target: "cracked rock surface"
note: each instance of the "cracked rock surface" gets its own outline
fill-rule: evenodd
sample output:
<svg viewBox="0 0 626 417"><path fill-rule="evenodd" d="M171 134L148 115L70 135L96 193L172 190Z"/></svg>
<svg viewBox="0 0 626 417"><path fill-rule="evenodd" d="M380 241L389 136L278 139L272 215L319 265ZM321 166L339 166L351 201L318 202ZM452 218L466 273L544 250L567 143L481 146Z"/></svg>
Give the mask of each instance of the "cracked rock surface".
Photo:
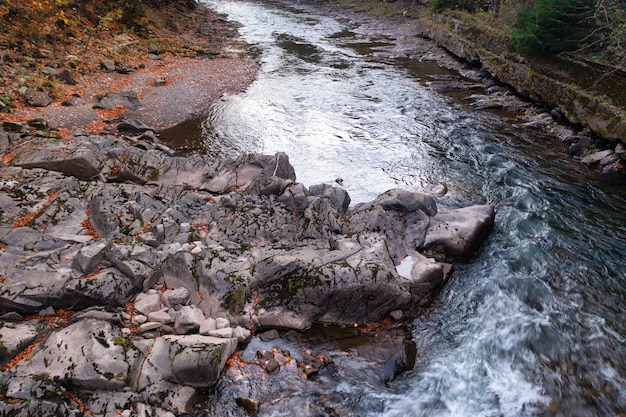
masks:
<svg viewBox="0 0 626 417"><path fill-rule="evenodd" d="M158 149L139 149L120 137L76 135L57 142L10 133L8 151L13 156L0 166L0 356L4 366L0 381L5 401L0 401L0 411L22 416L47 414L82 415L87 408L94 415L132 408L181 415L197 390L214 386L236 350L245 347L256 332L273 328L302 331L316 324L355 325L414 317L432 300L453 271L451 262L467 261L487 237L494 223L494 210L488 206L474 206L446 212L439 211L433 197L394 188L370 202L352 206L345 190L325 184L308 187L298 183L287 154L266 155L248 154L235 159L217 159L206 156L173 156ZM258 363L271 374L291 363L290 358L275 355ZM405 357L413 341L389 344L390 358ZM333 358L311 362L299 357L302 366L317 370ZM392 367L390 379L403 369ZM396 360L405 367L411 360Z"/></svg>

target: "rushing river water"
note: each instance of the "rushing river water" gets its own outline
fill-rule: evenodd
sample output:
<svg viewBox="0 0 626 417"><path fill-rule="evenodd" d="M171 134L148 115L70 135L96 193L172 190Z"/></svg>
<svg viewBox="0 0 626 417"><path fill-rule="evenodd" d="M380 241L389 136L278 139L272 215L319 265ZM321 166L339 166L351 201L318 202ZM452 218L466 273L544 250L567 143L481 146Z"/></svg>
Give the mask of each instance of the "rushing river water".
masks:
<svg viewBox="0 0 626 417"><path fill-rule="evenodd" d="M441 94L429 86L429 80L464 80L459 74L420 60L419 52L402 58L400 39L374 31L325 5L317 5L218 0L208 4L243 25L240 34L257 52L261 70L257 80L242 94L226 97L214 105L204 125L204 150L209 153L234 155L251 151L269 153L285 150L296 170L298 181L308 186L341 177L354 202L370 200L387 189L399 187L423 193L447 188L447 193L436 198L442 208L488 203L496 208L496 228L484 247L470 263L459 266L434 305L411 325L419 352L415 368L389 384L371 384L365 373L315 385L316 396L342 392L344 415L377 416L613 416L626 414L626 189L623 180L602 177L567 156L560 140L516 126L506 115L473 110L460 98ZM266 413L277 416L334 415L307 408L307 395L294 392Z"/></svg>

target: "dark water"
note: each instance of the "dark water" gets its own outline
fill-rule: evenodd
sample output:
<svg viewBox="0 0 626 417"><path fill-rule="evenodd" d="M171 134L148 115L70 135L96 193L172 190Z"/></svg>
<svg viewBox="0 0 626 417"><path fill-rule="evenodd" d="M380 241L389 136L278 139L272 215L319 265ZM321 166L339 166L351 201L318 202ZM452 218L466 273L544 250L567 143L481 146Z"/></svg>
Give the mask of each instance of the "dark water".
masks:
<svg viewBox="0 0 626 417"><path fill-rule="evenodd" d="M219 100L202 126L202 143L196 144L207 153L235 155L245 152L287 152L301 182L308 186L340 177L354 201L370 200L387 189L401 187L418 192L432 192L446 185L448 193L436 199L442 208L488 203L496 207L496 228L483 249L470 263L459 267L433 307L411 326L419 349L415 369L389 384L374 382L363 368L353 374L295 386L265 410L263 415L285 416L334 415L308 406L311 396L338 395L345 415L378 416L613 416L626 414L626 187L623 180L602 177L579 166L578 162L566 156L560 140L516 126L512 119L493 113L474 111L459 97L472 92L441 95L429 86L432 80L464 81L458 73L421 60L419 53L405 54L407 44L423 42L409 36L398 38L393 30L371 29L372 22L358 23L326 7L322 10L304 3L278 3L218 0L208 4L243 24L241 35L255 50L262 67L257 81L244 93Z"/></svg>

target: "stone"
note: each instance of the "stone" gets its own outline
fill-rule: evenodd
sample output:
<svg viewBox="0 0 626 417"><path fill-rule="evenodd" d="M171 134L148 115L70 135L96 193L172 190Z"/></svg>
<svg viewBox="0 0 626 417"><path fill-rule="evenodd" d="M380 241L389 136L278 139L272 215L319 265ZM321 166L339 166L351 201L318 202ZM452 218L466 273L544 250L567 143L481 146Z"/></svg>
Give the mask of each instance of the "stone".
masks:
<svg viewBox="0 0 626 417"><path fill-rule="evenodd" d="M153 85L157 87L167 85L167 81L165 77L159 77L154 80Z"/></svg>
<svg viewBox="0 0 626 417"><path fill-rule="evenodd" d="M393 319L397 321L402 319L404 316L404 314L402 310L395 310L391 312L390 315Z"/></svg>
<svg viewBox="0 0 626 417"><path fill-rule="evenodd" d="M233 329L229 327L225 328L222 328L208 331L208 335L211 336L225 338L232 338L234 334Z"/></svg>
<svg viewBox="0 0 626 417"><path fill-rule="evenodd" d="M71 85L76 85L77 83L72 74L68 69L62 71L56 75L57 79L58 79L66 84Z"/></svg>
<svg viewBox="0 0 626 417"><path fill-rule="evenodd" d="M138 331L141 333L150 331L158 329L161 327L162 323L158 322L147 322L142 324L141 324Z"/></svg>
<svg viewBox="0 0 626 417"><path fill-rule="evenodd" d="M204 335L208 335L210 331L216 330L217 328L216 320L212 318L207 318L201 322L199 330L199 333Z"/></svg>
<svg viewBox="0 0 626 417"><path fill-rule="evenodd" d="M174 323L174 328L177 334L186 334L196 332L200 329L200 325L205 321L204 313L197 306L184 306L177 312Z"/></svg>
<svg viewBox="0 0 626 417"><path fill-rule="evenodd" d="M176 336L167 335L157 339L140 372L137 389L142 390L146 387L164 380L195 388L208 388L214 385L218 380L221 372L230 356L234 353L237 346L237 338L225 339L198 335Z"/></svg>
<svg viewBox="0 0 626 417"><path fill-rule="evenodd" d="M216 327L217 329L221 329L226 328L230 326L229 320L225 318L217 318L216 321Z"/></svg>
<svg viewBox="0 0 626 417"><path fill-rule="evenodd" d="M157 294L149 294L135 302L134 306L135 310L147 316L150 313L155 312L161 310L160 296Z"/></svg>
<svg viewBox="0 0 626 417"><path fill-rule="evenodd" d="M2 320L0 323L0 363L5 363L17 354L35 339L42 330L38 324L28 322L22 323L18 323Z"/></svg>
<svg viewBox="0 0 626 417"><path fill-rule="evenodd" d="M87 245L81 248L75 256L72 263L72 267L85 274L89 274L95 271L100 261L104 258L105 250L107 246L106 242L102 241Z"/></svg>
<svg viewBox="0 0 626 417"><path fill-rule="evenodd" d="M101 61L100 66L107 71L112 72L116 70L116 66L114 61L109 59L105 59Z"/></svg>
<svg viewBox="0 0 626 417"><path fill-rule="evenodd" d="M610 149L606 149L608 150L598 151L586 156L581 159L581 163L585 166L589 167L600 162L600 161L614 153L614 151Z"/></svg>
<svg viewBox="0 0 626 417"><path fill-rule="evenodd" d="M88 145L72 147L68 152L58 152L58 144L48 146L36 149L29 149L17 156L12 162L13 165L29 169L38 168L61 172L66 175L73 176L82 180L90 180L99 174L103 164L102 156Z"/></svg>
<svg viewBox="0 0 626 417"><path fill-rule="evenodd" d="M46 75L49 77L55 77L57 74L57 70L51 67L43 67L38 71L44 75Z"/></svg>
<svg viewBox="0 0 626 417"><path fill-rule="evenodd" d="M259 334L259 338L264 342L271 341L279 338L281 336L280 335L276 329L273 329Z"/></svg>
<svg viewBox="0 0 626 417"><path fill-rule="evenodd" d="M8 132L22 132L24 128L24 126L22 123L10 121L4 121L2 125L3 129Z"/></svg>
<svg viewBox="0 0 626 417"><path fill-rule="evenodd" d="M617 144L615 150L613 151L617 154L625 154L626 152L626 144L622 142L621 142Z"/></svg>
<svg viewBox="0 0 626 417"><path fill-rule="evenodd" d="M613 164L621 160L621 156L619 154L615 153L611 153L600 160L599 163L600 166L603 167L607 165Z"/></svg>
<svg viewBox="0 0 626 417"><path fill-rule="evenodd" d="M234 328L232 336L233 337L237 338L238 342L240 343L244 343L250 340L251 334L250 330L240 326L238 326Z"/></svg>
<svg viewBox="0 0 626 417"><path fill-rule="evenodd" d="M121 131L135 132L140 133L150 131L156 131L156 129L146 125L146 124L138 120L132 119L125 119L117 125L117 129Z"/></svg>
<svg viewBox="0 0 626 417"><path fill-rule="evenodd" d="M42 89L41 90L34 88L28 88L24 94L25 99L27 103L31 106L36 107L45 107L52 103L53 99L49 96L47 92Z"/></svg>
<svg viewBox="0 0 626 417"><path fill-rule="evenodd" d="M156 43L152 42L150 42L149 47L148 49L150 54L153 54L158 55L159 53L159 49Z"/></svg>
<svg viewBox="0 0 626 417"><path fill-rule="evenodd" d="M259 410L259 403L253 399L245 397L237 397L235 401L237 405L247 412L248 414L252 416L257 414Z"/></svg>
<svg viewBox="0 0 626 417"><path fill-rule="evenodd" d="M189 291L184 287L178 287L178 288L166 290L161 296L163 303L168 307L174 307L178 305L185 305L189 301L190 295Z"/></svg>
<svg viewBox="0 0 626 417"><path fill-rule="evenodd" d="M424 194L415 193L400 189L395 189L386 192L377 197L372 204L375 205L379 205L386 210L391 210L409 213L419 210L423 211L430 216L437 214L437 206L432 196Z"/></svg>
<svg viewBox="0 0 626 417"><path fill-rule="evenodd" d="M448 261L467 261L488 236L494 226L495 212L491 206L480 205L472 206L437 214L430 222L423 245L419 248L429 256L433 255L436 259Z"/></svg>
<svg viewBox="0 0 626 417"><path fill-rule="evenodd" d="M273 156L268 156L257 154L250 154L239 157L232 166L227 167L220 172L208 182L205 186L207 190L218 194L222 194L232 189L244 189L251 185L256 178L263 177L277 177L296 181L295 172L289 161L289 157L283 153L278 153Z"/></svg>
<svg viewBox="0 0 626 417"><path fill-rule="evenodd" d="M279 370L280 369L280 365L279 362L274 359L270 359L267 363L265 367L267 373L273 373Z"/></svg>
<svg viewBox="0 0 626 417"><path fill-rule="evenodd" d="M590 147L592 143L592 139L588 136L577 136L571 139L575 141L568 149L568 155L574 155L578 154L582 151Z"/></svg>
<svg viewBox="0 0 626 417"><path fill-rule="evenodd" d="M128 339L121 343L122 337L119 328L113 327L109 322L91 319L85 319L53 332L42 343L41 347L34 352L28 361L20 362L14 369L17 376L43 376L62 383L90 389L108 389L115 390L124 387L130 378L131 368L131 362L135 360L136 351L132 349L125 350L124 343L132 346L132 342Z"/></svg>
<svg viewBox="0 0 626 417"><path fill-rule="evenodd" d="M173 320L171 316L165 311L164 310L160 310L158 311L152 312L148 314L147 318L149 321L158 322L164 324L168 324L172 322Z"/></svg>
<svg viewBox="0 0 626 417"><path fill-rule="evenodd" d="M119 106L125 107L130 109L134 109L138 107L141 103L136 93L132 91L122 91L120 92L111 92L100 95L96 97L96 102L93 106L94 109L110 109L114 107Z"/></svg>

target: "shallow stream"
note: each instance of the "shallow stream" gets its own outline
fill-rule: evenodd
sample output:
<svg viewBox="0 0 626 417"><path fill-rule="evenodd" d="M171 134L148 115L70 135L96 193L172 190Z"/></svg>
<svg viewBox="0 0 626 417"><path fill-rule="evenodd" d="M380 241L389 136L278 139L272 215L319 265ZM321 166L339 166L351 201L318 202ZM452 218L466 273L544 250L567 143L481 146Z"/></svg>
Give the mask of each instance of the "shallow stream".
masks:
<svg viewBox="0 0 626 417"><path fill-rule="evenodd" d="M360 368L352 375L338 375L288 389L261 415L284 416L342 415L377 416L613 416L626 414L626 186L624 180L600 176L566 155L565 145L552 136L520 127L513 114L474 110L463 97L477 92L474 87L441 93L434 85L476 82L430 61L431 47L426 42L365 17L335 10L326 3L214 0L208 5L242 24L241 36L254 50L262 67L257 80L243 93L222 98L202 123L197 142L184 144L215 155L286 151L300 181L308 186L341 178L354 203L369 200L394 187L435 194L440 208L453 208L476 204L492 204L496 209L496 228L481 251L467 264L459 266L433 306L410 325L419 351L415 368L384 385ZM310 397L326 396L341 412L309 407Z"/></svg>

